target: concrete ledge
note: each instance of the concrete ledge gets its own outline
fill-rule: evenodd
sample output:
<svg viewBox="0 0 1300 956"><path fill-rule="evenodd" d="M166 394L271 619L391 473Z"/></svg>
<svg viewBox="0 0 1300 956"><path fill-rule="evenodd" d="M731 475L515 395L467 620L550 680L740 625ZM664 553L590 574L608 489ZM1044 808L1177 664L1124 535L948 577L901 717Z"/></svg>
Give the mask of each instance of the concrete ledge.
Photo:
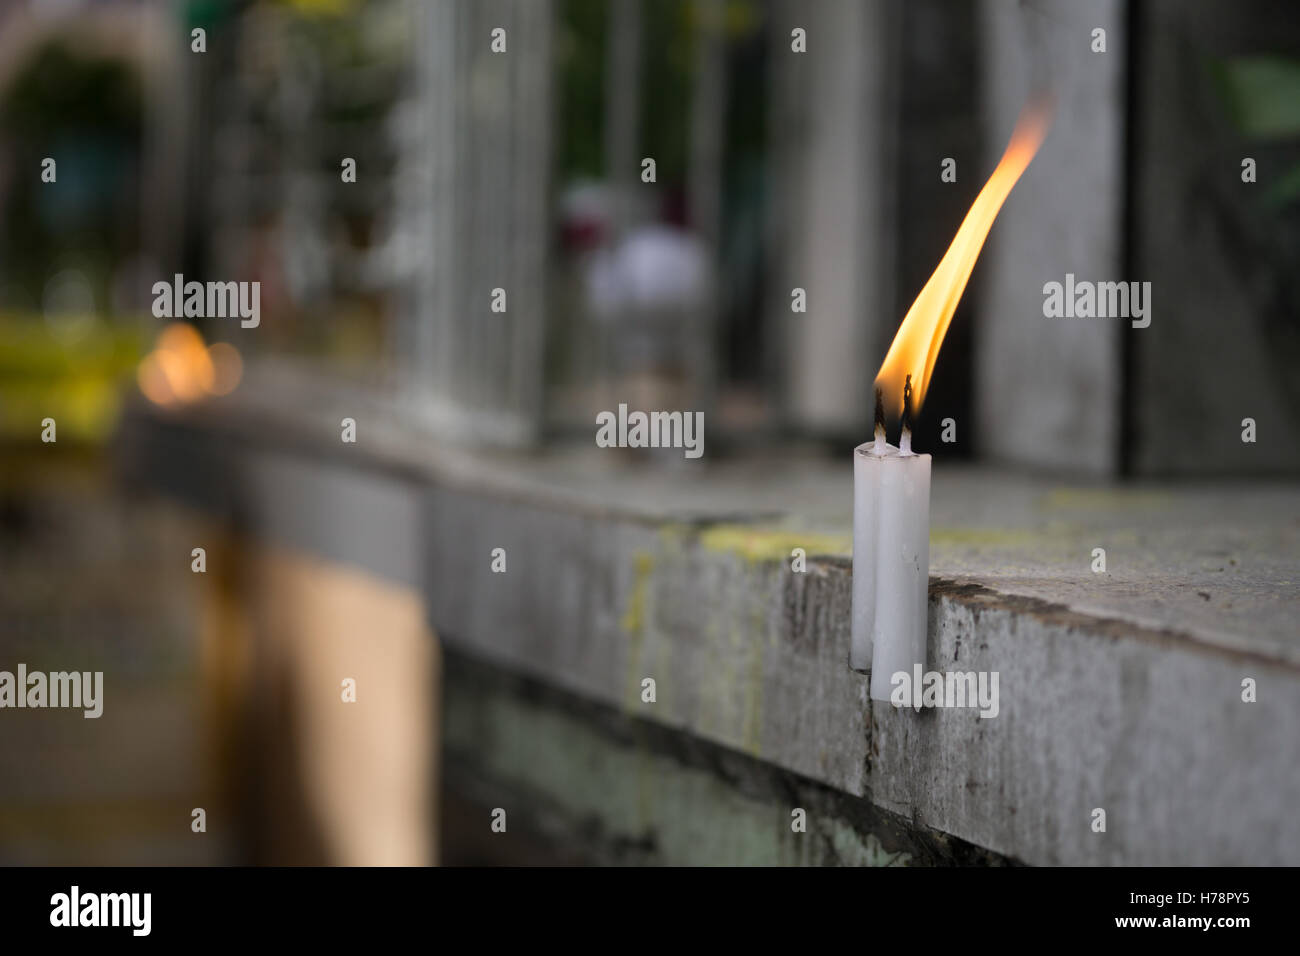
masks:
<svg viewBox="0 0 1300 956"><path fill-rule="evenodd" d="M434 625L448 648L565 692L739 752L870 803L899 817L1016 859L1037 864L1300 864L1300 663L1295 638L1298 499L1294 488L1200 490L1075 488L980 472L936 474L930 608L930 669L998 671L1002 710L991 720L972 710L911 712L868 701L866 677L847 669L850 575L848 555L849 469L804 456L771 468L744 462L703 470L577 468L565 459L468 455L433 445L378 409L362 423L359 446L340 445L337 410L327 399L283 401L271 386L177 418L137 408L124 434L123 452L136 474L271 536L421 584ZM1092 544L1109 545L1112 575L1092 575L1087 565ZM789 551L798 545L810 553L805 574L790 570ZM508 553L506 574L491 573L489 554L498 546ZM1242 703L1240 682L1248 676L1258 683L1258 703ZM640 703L641 678L656 678L657 702ZM1106 809L1107 832L1092 832L1092 809ZM1214 529L1193 523L1207 506L1217 508Z"/></svg>
<svg viewBox="0 0 1300 956"><path fill-rule="evenodd" d="M512 850L524 832L551 851L542 863L718 865L850 865L855 866L1006 865L1003 858L875 807L871 803L690 735L518 676L459 652L447 655L443 760L456 817L445 824L447 862L477 862L502 849L483 825L493 807L507 809ZM794 808L804 810L806 830L796 833L792 827Z"/></svg>
<svg viewBox="0 0 1300 956"><path fill-rule="evenodd" d="M911 713L868 701L868 678L847 669L850 572L842 559L814 560L805 574L791 572L786 562L717 550L708 528L666 525L655 530L434 490L435 548L428 590L431 610L447 643L557 686L736 749L853 794L926 826L1032 863L1281 863L1297 860L1300 826L1294 815L1300 715L1300 676L1294 667L1024 598L1006 598L981 587L934 578L931 591L929 668L1000 672L1002 712L987 721L970 710ZM515 569L530 568L512 585L489 573L465 575L465 555L485 554L504 545ZM1265 690L1259 704L1241 703L1241 678L1253 676ZM657 681L657 703L640 703L640 680L648 675ZM1093 807L1107 809L1108 833L1096 834L1089 828Z"/></svg>

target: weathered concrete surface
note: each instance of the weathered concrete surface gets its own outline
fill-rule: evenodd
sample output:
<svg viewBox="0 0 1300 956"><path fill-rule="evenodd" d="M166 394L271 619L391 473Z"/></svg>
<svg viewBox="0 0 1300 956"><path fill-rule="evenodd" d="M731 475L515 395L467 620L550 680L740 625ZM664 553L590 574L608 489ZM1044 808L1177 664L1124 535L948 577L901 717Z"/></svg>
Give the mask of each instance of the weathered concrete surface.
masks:
<svg viewBox="0 0 1300 956"><path fill-rule="evenodd" d="M802 456L677 470L632 465L614 455L487 458L449 452L386 424L381 409L342 399L359 423L360 445L341 445L336 428L341 412L328 398L284 400L284 380L168 424L137 412L126 435L127 456L156 481L289 541L382 570L403 554L401 572L421 579L433 623L449 647L560 689L708 740L870 801L907 819L1030 863L1300 863L1300 654L1295 633L1300 495L1290 486L1243 486L1213 489L1065 487L1034 479L934 467L929 667L1000 672L1001 713L984 721L972 710L906 713L867 700L867 678L848 670L850 466ZM790 570L791 549L803 546L811 558L806 574ZM491 549L506 548L507 573L490 572ZM1090 571L1094 547L1107 548L1107 574ZM1241 702L1241 680L1258 681L1258 703ZM640 681L657 680L657 702L641 703ZM1092 833L1091 810L1106 809L1108 832ZM345 539L329 526L346 512L353 530Z"/></svg>
<svg viewBox="0 0 1300 956"><path fill-rule="evenodd" d="M521 834L535 835L559 850L565 862L616 864L731 865L1001 865L1005 859L876 808L868 802L778 769L769 763L671 731L651 721L582 700L457 654L448 658L444 752L449 787L474 809L448 821L449 862L463 862L455 844L468 844L469 853L500 853L503 843L518 844ZM484 823L497 806L507 811L507 834L488 834ZM797 832L795 810L804 811Z"/></svg>

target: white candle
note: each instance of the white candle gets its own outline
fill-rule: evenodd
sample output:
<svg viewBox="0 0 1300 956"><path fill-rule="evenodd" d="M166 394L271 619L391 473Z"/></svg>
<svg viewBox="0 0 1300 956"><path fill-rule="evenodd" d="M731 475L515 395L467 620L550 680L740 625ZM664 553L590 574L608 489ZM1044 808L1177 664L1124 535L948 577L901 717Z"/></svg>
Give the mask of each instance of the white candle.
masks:
<svg viewBox="0 0 1300 956"><path fill-rule="evenodd" d="M1038 104L1025 109L1004 155L975 200L946 253L908 311L876 377L875 439L854 449L855 502L850 667L871 672L870 691L872 699L889 701L893 674L925 669L927 635L930 456L911 453L911 416L921 407L944 335L982 247L1000 207L1035 154L1046 133L1051 114L1046 105ZM902 428L899 447L888 445L885 432L885 402L896 415L900 398Z"/></svg>
<svg viewBox="0 0 1300 956"><path fill-rule="evenodd" d="M900 671L911 674L916 664L925 665L927 630L929 507L931 456L911 453L909 432L904 431L900 449L886 443L883 425L877 425L875 440L854 449L854 475L855 483L852 614L850 667L871 672L871 698L878 700L890 699L892 675Z"/></svg>

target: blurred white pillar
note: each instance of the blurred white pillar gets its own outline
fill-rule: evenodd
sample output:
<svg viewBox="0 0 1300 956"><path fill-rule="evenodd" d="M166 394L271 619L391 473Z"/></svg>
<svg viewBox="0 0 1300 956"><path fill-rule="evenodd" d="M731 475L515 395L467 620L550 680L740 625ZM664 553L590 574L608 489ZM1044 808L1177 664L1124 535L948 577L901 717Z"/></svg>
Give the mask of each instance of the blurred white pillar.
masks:
<svg viewBox="0 0 1300 956"><path fill-rule="evenodd" d="M694 86L690 111L688 188L690 226L703 240L707 252L709 276L706 298L692 322L689 338L687 361L696 406L711 417L715 407L717 382L719 310L722 304L719 277L723 217L723 161L727 87L726 78L725 5L723 0L696 0L696 43Z"/></svg>
<svg viewBox="0 0 1300 956"><path fill-rule="evenodd" d="M417 254L427 257L427 275L417 283L412 320L426 326L413 337L421 376L411 394L413 415L428 421L437 432L475 443L517 445L535 441L542 423L544 331L549 244L554 6L550 0L433 0L416 6L419 37L416 105L425 131L413 148L426 150L429 173L410 182L411 199L422 211L412 217ZM505 51L493 51L493 30L504 29ZM505 311L493 311L494 289L504 290Z"/></svg>
<svg viewBox="0 0 1300 956"><path fill-rule="evenodd" d="M1123 319L1045 318L1043 286L1073 273L1077 280L1118 281L1134 278L1123 274L1123 234L1126 15L1121 0L1014 4L998 0L985 0L981 11L986 163L975 175L982 181L1001 155L1023 105L1036 93L1050 89L1056 96L1055 122L1038 154L1004 205L973 276L979 295L975 388L979 447L982 455L1011 463L1094 474L1113 473L1118 457L1121 374L1119 335L1132 333ZM1092 30L1106 30L1106 53L1092 52Z"/></svg>
<svg viewBox="0 0 1300 956"><path fill-rule="evenodd" d="M780 231L783 285L772 293L772 307L784 315L785 395L789 424L817 432L867 433L872 412L871 384L883 353L876 354L881 327L892 324L885 312L891 301L890 253L893 234L889 202L892 177L890 145L896 92L891 68L896 26L885 4L837 0L818 0L799 4L780 3L774 8L772 69L778 89L773 108L777 176L772 189L786 222ZM791 290L797 287L807 290L807 313L791 313ZM791 30L806 29L807 53L791 50ZM780 75L791 70L798 88L782 82Z"/></svg>

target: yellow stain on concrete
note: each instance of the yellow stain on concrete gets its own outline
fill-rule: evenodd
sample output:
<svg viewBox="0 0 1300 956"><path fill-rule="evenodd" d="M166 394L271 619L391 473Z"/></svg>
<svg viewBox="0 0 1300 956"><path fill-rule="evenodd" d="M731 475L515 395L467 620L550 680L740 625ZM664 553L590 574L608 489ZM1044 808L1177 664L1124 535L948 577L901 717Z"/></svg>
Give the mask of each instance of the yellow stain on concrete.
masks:
<svg viewBox="0 0 1300 956"><path fill-rule="evenodd" d="M712 552L736 554L751 563L791 561L794 548L802 548L809 558L818 555L850 555L852 548L851 534L831 535L772 529L740 524L718 524L700 531L699 542L704 549Z"/></svg>
<svg viewBox="0 0 1300 956"><path fill-rule="evenodd" d="M627 633L634 636L643 632L646 597L650 577L654 567L654 557L646 552L638 552L634 560L634 582L628 604L620 620L620 626Z"/></svg>
<svg viewBox="0 0 1300 956"><path fill-rule="evenodd" d="M647 595L651 576L654 568L654 557L648 552L638 552L634 559L634 580L627 606L620 620L620 627L630 637L627 659L625 706L630 710L641 705L641 681L646 675L641 673L641 662L645 636Z"/></svg>

